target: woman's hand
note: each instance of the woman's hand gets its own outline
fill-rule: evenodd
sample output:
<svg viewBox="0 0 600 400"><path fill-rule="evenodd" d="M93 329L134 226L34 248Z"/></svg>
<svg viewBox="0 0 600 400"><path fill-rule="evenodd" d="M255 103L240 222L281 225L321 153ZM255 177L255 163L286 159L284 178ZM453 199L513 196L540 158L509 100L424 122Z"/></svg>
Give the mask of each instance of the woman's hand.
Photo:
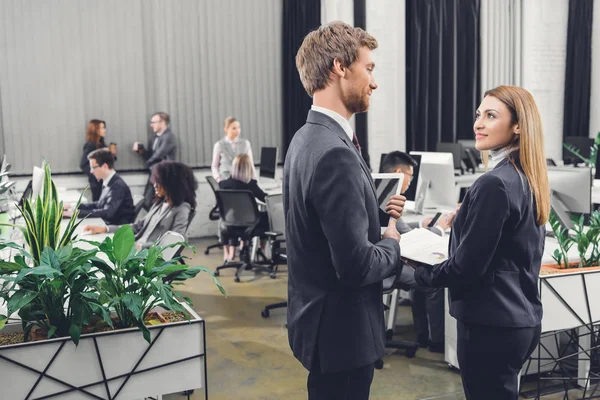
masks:
<svg viewBox="0 0 600 400"><path fill-rule="evenodd" d="M99 234L106 233L107 231L107 227L97 226L90 226L88 225L83 227L84 232L88 232L91 234Z"/></svg>

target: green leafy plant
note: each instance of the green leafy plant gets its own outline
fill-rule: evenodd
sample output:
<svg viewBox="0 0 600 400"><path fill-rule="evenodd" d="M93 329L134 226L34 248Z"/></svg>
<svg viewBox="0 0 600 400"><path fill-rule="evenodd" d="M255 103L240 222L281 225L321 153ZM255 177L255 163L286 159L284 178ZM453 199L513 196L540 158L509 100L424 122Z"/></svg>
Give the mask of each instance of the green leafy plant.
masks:
<svg viewBox="0 0 600 400"><path fill-rule="evenodd" d="M78 344L83 326L90 323L95 315L102 316L110 325L109 310L99 302L97 270L89 260L97 253L99 249L85 250L74 248L70 245L60 248L56 251L47 246L40 255L40 262L34 266L29 266L28 260L32 261L34 257L24 249L14 244L1 244L0 248L13 247L19 251L13 262L0 261L0 278L5 281L0 291L0 297L7 302L7 315L0 315L0 327L3 327L10 315L17 312L21 319L26 341L34 327L39 327L49 338L70 336L74 343Z"/></svg>
<svg viewBox="0 0 600 400"><path fill-rule="evenodd" d="M580 159L585 163L590 166L595 166L598 152L598 148L600 147L600 133L599 131L594 142L594 143L590 148L590 156L591 157L587 158L581 154L580 149L575 146L571 145L572 144L563 143L563 147Z"/></svg>
<svg viewBox="0 0 600 400"><path fill-rule="evenodd" d="M596 266L600 264L600 212L594 211L590 217L589 226L585 226L585 219L583 215L573 218L573 227L574 235L570 235L566 227L562 225L554 211L551 211L549 220L554 233L560 247L554 251L553 257L561 269L573 266L569 261L567 253L573 245L576 245L580 260L577 266L580 268L592 266Z"/></svg>
<svg viewBox="0 0 600 400"><path fill-rule="evenodd" d="M78 201L74 212L62 234L61 233L61 226L63 210L63 202L58 200L57 190L51 176L51 172L49 164L44 161L44 178L42 192L36 199L24 199L22 207L17 207L25 222L25 226L17 225L9 225L22 231L26 242L29 247L32 258L35 265L39 265L42 252L46 246L54 250L69 245L76 237L74 234L75 230L81 222L76 220L79 214L78 207L84 194L82 193Z"/></svg>
<svg viewBox="0 0 600 400"><path fill-rule="evenodd" d="M116 312L117 317L114 322L115 326L119 328L138 327L142 332L145 339L150 343L150 334L144 322L145 318L152 309L159 306L172 311L181 312L187 315L186 309L176 300L179 298L191 305L191 300L173 289L175 285L187 279L195 277L199 272L205 272L211 275L215 284L222 294L226 294L224 289L208 268L204 267L190 267L180 263L181 257L165 260L161 255L165 249L180 245L188 247L186 243L175 243L164 247L156 245L138 252L135 246L134 234L130 225L125 225L116 231L113 238L108 237L101 243L89 242L98 246L101 251L105 254L113 265L111 265L97 257L91 259L92 264L104 273L99 285L101 295L100 300Z"/></svg>

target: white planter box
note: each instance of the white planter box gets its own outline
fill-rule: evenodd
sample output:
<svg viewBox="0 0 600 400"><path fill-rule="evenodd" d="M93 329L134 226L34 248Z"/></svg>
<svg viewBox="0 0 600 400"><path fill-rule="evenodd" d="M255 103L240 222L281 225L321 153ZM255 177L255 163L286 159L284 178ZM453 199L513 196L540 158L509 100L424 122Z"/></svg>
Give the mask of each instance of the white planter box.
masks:
<svg viewBox="0 0 600 400"><path fill-rule="evenodd" d="M149 327L151 334L151 345L146 342L137 328L92 334L82 335L77 348L69 337L0 347L0 386L2 390L1 399L56 399L65 400L98 399L120 399L127 400L178 392L191 389L206 388L205 321L187 305L183 304L191 316L191 321L163 324ZM20 323L5 326L4 332L20 331Z"/></svg>

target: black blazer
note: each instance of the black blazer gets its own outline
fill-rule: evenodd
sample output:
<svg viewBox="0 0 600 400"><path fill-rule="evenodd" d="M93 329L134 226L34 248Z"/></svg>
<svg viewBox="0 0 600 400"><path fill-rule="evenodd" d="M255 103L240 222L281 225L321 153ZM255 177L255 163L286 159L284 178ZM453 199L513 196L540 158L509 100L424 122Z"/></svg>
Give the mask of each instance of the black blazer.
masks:
<svg viewBox="0 0 600 400"><path fill-rule="evenodd" d="M317 348L322 373L328 373L352 369L372 363L384 355L384 323L382 301L382 280L396 273L396 268L401 267L399 244L393 239L381 240L377 197L368 167L340 125L328 116L315 111L309 111L307 122L294 136L288 150L284 167L283 193L289 278L288 283L288 329L289 341L294 354L308 370L312 369L315 352Z"/></svg>
<svg viewBox="0 0 600 400"><path fill-rule="evenodd" d="M266 194L258 185L257 181L253 179L247 183L231 178L227 179L219 182L220 189L239 190L246 190L251 191L254 197L260 201L265 202Z"/></svg>
<svg viewBox="0 0 600 400"><path fill-rule="evenodd" d="M415 279L419 285L450 288L450 314L463 322L502 327L535 327L541 323L542 307L538 290L538 280L545 239L545 227L536 223L536 210L526 177L522 171L517 153L511 153L514 164L505 159L492 170L481 177L471 186L454 221L450 240L448 260L432 267L418 267L415 272Z"/></svg>
<svg viewBox="0 0 600 400"><path fill-rule="evenodd" d="M80 217L88 216L92 218L102 218L107 225L120 225L134 222L135 215L133 201L130 189L123 179L116 173L109 182L107 187L103 189L102 195L98 201L87 204L79 205Z"/></svg>
<svg viewBox="0 0 600 400"><path fill-rule="evenodd" d="M90 141L86 141L83 147L82 157L80 161L80 167L82 171L88 175L91 174L90 170L89 161L87 158L90 153L98 149L106 147L104 140L104 138L100 138L100 142L98 147L95 142Z"/></svg>
<svg viewBox="0 0 600 400"><path fill-rule="evenodd" d="M146 149L141 153L146 161L146 166L150 169L154 165L164 160L175 160L177 149L177 139L174 133L168 127L161 136L155 136L150 148ZM154 146L154 142L157 142L155 150L152 150Z"/></svg>

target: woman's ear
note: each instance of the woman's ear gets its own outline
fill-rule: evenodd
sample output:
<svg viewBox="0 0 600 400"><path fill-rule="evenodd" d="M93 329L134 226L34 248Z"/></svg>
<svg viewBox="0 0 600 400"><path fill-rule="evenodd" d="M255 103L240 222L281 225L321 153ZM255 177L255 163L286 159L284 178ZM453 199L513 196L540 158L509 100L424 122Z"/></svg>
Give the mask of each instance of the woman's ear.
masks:
<svg viewBox="0 0 600 400"><path fill-rule="evenodd" d="M516 124L514 128L514 134L516 135L520 135L521 131L520 133L520 128L518 124Z"/></svg>

